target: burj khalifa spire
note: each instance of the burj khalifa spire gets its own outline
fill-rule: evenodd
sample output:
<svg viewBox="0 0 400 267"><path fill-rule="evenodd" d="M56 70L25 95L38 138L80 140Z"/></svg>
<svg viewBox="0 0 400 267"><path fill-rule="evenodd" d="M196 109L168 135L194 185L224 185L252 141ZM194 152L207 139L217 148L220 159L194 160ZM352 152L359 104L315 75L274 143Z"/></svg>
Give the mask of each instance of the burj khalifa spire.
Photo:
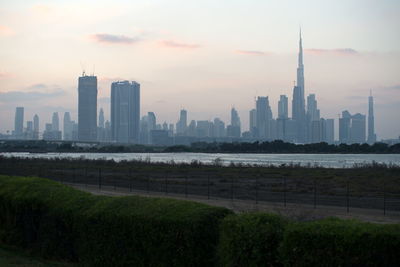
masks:
<svg viewBox="0 0 400 267"><path fill-rule="evenodd" d="M296 122L297 130L297 136L296 141L302 143L306 141L306 129L305 108L304 85L304 73L303 56L302 39L301 30L300 28L299 49L298 59L297 78L297 84L293 89L292 112L292 119Z"/></svg>

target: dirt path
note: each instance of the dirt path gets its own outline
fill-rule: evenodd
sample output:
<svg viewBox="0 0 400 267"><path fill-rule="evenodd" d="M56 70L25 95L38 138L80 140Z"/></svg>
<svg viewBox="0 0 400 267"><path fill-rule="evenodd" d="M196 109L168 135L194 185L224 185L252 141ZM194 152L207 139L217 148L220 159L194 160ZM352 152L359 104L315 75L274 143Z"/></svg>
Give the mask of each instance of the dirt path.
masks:
<svg viewBox="0 0 400 267"><path fill-rule="evenodd" d="M166 194L162 192L147 192L135 190L131 192L125 188L118 188L103 186L100 191L97 186L66 183L77 189L99 195L117 196L134 195L138 195L148 197L158 197L188 200L215 206L225 207L236 212L261 211L275 213L301 221L317 219L333 216L346 219L357 219L362 221L378 223L400 223L400 212L396 211L388 211L385 216L382 210L371 209L351 208L347 211L346 207L324 206L320 205L315 208L311 205L287 203L286 208L283 203L264 202L260 202L232 199L227 199L213 198L207 199L207 197L195 195L188 195L187 198L183 195L173 194Z"/></svg>

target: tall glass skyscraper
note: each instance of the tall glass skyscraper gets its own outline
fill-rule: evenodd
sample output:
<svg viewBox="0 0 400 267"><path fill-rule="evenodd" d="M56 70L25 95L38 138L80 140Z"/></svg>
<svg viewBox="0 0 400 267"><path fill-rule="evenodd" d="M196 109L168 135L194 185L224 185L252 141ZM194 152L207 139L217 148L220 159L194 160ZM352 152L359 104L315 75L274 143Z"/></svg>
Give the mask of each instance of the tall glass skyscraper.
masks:
<svg viewBox="0 0 400 267"><path fill-rule="evenodd" d="M121 143L139 143L140 107L140 84L134 81L131 82L127 81L118 81L111 84L111 136L112 140Z"/></svg>
<svg viewBox="0 0 400 267"><path fill-rule="evenodd" d="M15 118L14 133L14 137L17 139L22 139L23 137L23 132L24 114L24 107L16 107Z"/></svg>
<svg viewBox="0 0 400 267"><path fill-rule="evenodd" d="M376 136L374 128L374 115L373 102L373 98L372 94L370 94L369 99L368 119L368 135L367 142L370 144L372 144L376 142Z"/></svg>
<svg viewBox="0 0 400 267"><path fill-rule="evenodd" d="M86 76L84 72L80 78L79 76L78 85L78 141L97 141L97 76Z"/></svg>

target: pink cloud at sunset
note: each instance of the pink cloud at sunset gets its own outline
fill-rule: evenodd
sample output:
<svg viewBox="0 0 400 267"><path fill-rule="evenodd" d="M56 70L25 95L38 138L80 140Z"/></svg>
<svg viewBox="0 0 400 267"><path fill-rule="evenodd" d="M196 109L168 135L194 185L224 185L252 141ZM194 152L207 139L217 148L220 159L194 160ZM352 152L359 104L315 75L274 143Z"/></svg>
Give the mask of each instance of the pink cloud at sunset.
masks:
<svg viewBox="0 0 400 267"><path fill-rule="evenodd" d="M235 53L243 55L254 55L258 56L265 55L266 53L261 51L249 50L236 50Z"/></svg>
<svg viewBox="0 0 400 267"><path fill-rule="evenodd" d="M14 32L10 27L2 25L0 25L0 36L6 36L13 35L14 33Z"/></svg>
<svg viewBox="0 0 400 267"><path fill-rule="evenodd" d="M137 37L131 37L123 35L119 35L107 34L103 33L105 34L94 34L89 37L96 42L100 43L115 44L134 44L140 41L141 39Z"/></svg>
<svg viewBox="0 0 400 267"><path fill-rule="evenodd" d="M193 44L185 43L169 40L162 40L164 41L160 41L159 44L164 47L174 48L185 49L194 49L199 48L202 46L198 44Z"/></svg>

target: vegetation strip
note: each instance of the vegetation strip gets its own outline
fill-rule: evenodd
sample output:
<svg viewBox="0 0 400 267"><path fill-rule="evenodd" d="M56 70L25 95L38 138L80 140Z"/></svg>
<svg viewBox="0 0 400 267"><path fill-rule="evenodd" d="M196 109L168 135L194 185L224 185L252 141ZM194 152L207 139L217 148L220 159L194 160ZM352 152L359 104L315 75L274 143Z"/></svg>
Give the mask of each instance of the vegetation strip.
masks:
<svg viewBox="0 0 400 267"><path fill-rule="evenodd" d="M399 261L398 249L400 245L400 225L380 225L347 220L331 219L309 222L292 222L275 215L260 213L252 213L235 215L229 210L191 202L168 199L136 197L114 197L94 196L43 178L0 176L0 241L27 249L46 258L61 259L92 266L243 266L321 266L321 262L326 266L396 266Z"/></svg>

